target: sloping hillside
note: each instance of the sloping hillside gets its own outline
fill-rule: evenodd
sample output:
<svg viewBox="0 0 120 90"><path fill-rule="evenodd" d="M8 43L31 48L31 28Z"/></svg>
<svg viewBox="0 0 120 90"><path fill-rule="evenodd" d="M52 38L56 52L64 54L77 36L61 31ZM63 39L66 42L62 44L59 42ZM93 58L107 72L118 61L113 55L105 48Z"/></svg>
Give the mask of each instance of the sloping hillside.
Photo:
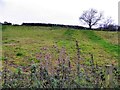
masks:
<svg viewBox="0 0 120 90"><path fill-rule="evenodd" d="M112 64L111 63L115 65L117 64L118 50L118 34L117 32L101 31L83 30L66 28L56 27L52 27L34 26L3 26L2 38L3 46L3 60L6 56L9 61L10 61L10 65L13 64L19 66L17 65L22 65L24 66L30 62L28 61L32 59L35 60L37 63L37 61L35 58L36 53L41 52L41 47L46 47L51 48L54 44L54 46L58 46L58 48L64 47L66 48L68 53L70 56L70 58L76 58L73 56L77 53L76 52L75 40L78 40L80 49L81 51L81 55L83 60L89 60L89 53L92 53L94 56L94 61L100 65L108 64Z"/></svg>

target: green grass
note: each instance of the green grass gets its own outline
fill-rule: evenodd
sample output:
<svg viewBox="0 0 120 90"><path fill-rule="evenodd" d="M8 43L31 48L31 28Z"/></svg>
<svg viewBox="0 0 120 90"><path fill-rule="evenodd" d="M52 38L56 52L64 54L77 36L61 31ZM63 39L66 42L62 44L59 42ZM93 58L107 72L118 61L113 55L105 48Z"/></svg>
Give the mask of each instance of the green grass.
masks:
<svg viewBox="0 0 120 90"><path fill-rule="evenodd" d="M75 58L76 49L75 44L75 40L78 40L80 48L81 48L82 55L84 60L88 60L90 59L88 55L88 53L92 53L94 56L94 60L100 65L110 64L112 63L116 65L117 64L118 50L118 33L116 32L101 31L83 30L73 29L57 27L50 27L32 26L3 26L2 34L3 52L3 58L5 54L8 57L9 63L14 62L13 64L16 65L24 65L29 64L31 59L35 59L35 53L42 51L39 49L42 47L52 47L53 45L57 45L59 48L63 46L64 47L66 48L71 58Z"/></svg>
<svg viewBox="0 0 120 90"><path fill-rule="evenodd" d="M94 43L96 43L104 48L107 52L117 56L118 52L118 48L119 50L118 45L113 44L105 40L103 39L105 38L102 38L97 35L96 34L95 32L91 31L87 32L84 32L85 36L86 34L88 38ZM110 39L110 38L109 37L109 39Z"/></svg>

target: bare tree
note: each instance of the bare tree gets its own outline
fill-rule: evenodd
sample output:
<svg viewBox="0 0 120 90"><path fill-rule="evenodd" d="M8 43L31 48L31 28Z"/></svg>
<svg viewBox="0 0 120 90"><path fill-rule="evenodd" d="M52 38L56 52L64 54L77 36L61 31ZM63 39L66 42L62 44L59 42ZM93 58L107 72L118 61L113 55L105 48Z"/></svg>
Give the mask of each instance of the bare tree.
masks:
<svg viewBox="0 0 120 90"><path fill-rule="evenodd" d="M113 19L110 17L108 17L108 19L107 17L103 23L105 28L106 27L110 25L113 25L114 23L113 24Z"/></svg>
<svg viewBox="0 0 120 90"><path fill-rule="evenodd" d="M115 24L113 19L111 17L107 17L106 20L105 18L102 24L100 24L100 29L110 30L115 31L116 30L117 32L118 27L119 26Z"/></svg>
<svg viewBox="0 0 120 90"><path fill-rule="evenodd" d="M95 9L90 9L83 12L83 13L79 18L80 21L84 21L87 25L89 25L90 30L92 27L92 26L97 25L100 20L102 19L103 15L103 14L99 12Z"/></svg>

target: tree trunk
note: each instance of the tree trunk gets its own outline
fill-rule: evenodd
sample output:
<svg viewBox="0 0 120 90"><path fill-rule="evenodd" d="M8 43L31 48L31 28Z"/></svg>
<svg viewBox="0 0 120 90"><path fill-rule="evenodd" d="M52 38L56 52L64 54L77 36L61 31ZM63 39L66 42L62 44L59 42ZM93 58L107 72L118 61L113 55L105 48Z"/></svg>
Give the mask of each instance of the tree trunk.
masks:
<svg viewBox="0 0 120 90"><path fill-rule="evenodd" d="M92 29L92 26L90 24L89 28Z"/></svg>
<svg viewBox="0 0 120 90"><path fill-rule="evenodd" d="M93 28L92 27L91 23L90 25L89 23L89 29Z"/></svg>

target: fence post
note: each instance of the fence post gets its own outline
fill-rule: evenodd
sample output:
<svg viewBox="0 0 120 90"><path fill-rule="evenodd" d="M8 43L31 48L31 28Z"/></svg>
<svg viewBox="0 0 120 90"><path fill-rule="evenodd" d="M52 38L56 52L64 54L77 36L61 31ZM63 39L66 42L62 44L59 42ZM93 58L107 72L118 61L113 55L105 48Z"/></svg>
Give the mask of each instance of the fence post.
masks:
<svg viewBox="0 0 120 90"><path fill-rule="evenodd" d="M111 65L106 65L106 70L105 77L106 87L109 88L113 88L113 66Z"/></svg>

